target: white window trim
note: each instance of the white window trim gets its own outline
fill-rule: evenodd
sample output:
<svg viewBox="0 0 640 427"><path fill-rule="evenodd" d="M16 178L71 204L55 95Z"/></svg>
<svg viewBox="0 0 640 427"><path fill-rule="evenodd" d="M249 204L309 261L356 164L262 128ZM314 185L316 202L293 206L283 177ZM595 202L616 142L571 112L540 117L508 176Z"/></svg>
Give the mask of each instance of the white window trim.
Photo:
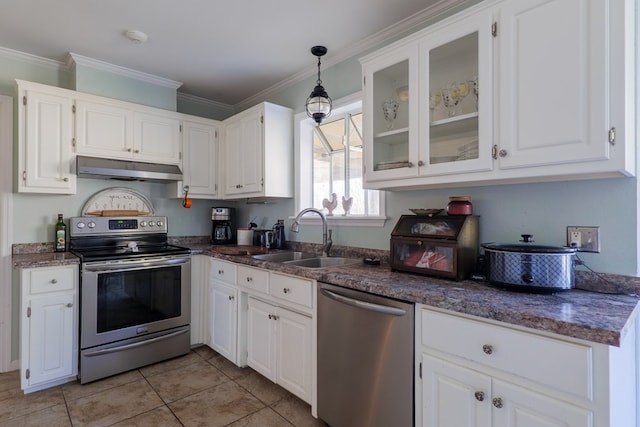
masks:
<svg viewBox="0 0 640 427"><path fill-rule="evenodd" d="M315 126L315 122L307 116L306 111L295 115L294 119L295 127L294 135L296 143L294 144L295 168L295 200L294 204L295 214L289 218L293 219L298 212L312 205L311 195L303 189L312 188L313 155L312 157L313 143L302 143L302 135L311 135L311 129ZM387 219L386 214L386 199L384 191L380 191L380 214L376 216L352 215L344 216L340 214L327 217L329 224L370 227L383 227ZM333 114L341 114L347 109L352 109L356 103L362 103L362 91L333 101ZM302 223L313 224L321 222L317 215L309 215L304 217Z"/></svg>

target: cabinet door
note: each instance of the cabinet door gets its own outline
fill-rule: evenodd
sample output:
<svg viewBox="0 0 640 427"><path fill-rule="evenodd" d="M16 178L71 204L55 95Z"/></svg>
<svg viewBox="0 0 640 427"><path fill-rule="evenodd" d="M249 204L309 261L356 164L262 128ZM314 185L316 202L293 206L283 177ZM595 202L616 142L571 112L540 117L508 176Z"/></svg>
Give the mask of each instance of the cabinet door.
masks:
<svg viewBox="0 0 640 427"><path fill-rule="evenodd" d="M493 379L492 414L495 427L592 427L594 423L592 412L557 399L502 381Z"/></svg>
<svg viewBox="0 0 640 427"><path fill-rule="evenodd" d="M261 374L272 381L276 383L276 344L275 340L276 328L276 307L250 297L248 301L247 342L247 364Z"/></svg>
<svg viewBox="0 0 640 427"><path fill-rule="evenodd" d="M134 140L133 153L136 160L166 164L180 164L181 147L180 140L180 121L176 118L165 115L157 114L146 112L134 112Z"/></svg>
<svg viewBox="0 0 640 427"><path fill-rule="evenodd" d="M493 165L491 154L492 138L493 74L493 38L491 34L492 16L491 11L483 11L439 29L423 39L420 46L421 76L426 92L419 94L426 100L420 104L421 141L426 141L420 152L420 175L432 175L455 174L491 170Z"/></svg>
<svg viewBox="0 0 640 427"><path fill-rule="evenodd" d="M73 172L75 168L71 147L73 135L73 103L72 98L30 90L24 91L23 105L24 109L20 109L21 116L20 131L24 135L20 139L19 153L21 169L19 171L18 192L34 192L68 194L74 194L76 190L76 176Z"/></svg>
<svg viewBox="0 0 640 427"><path fill-rule="evenodd" d="M113 105L81 100L76 100L76 126L75 149L76 153L90 156L130 160L132 156L133 138L133 114L131 110Z"/></svg>
<svg viewBox="0 0 640 427"><path fill-rule="evenodd" d="M311 318L282 308L278 308L276 324L278 325L277 344L277 378L276 382L306 402L311 402L311 323Z"/></svg>
<svg viewBox="0 0 640 427"><path fill-rule="evenodd" d="M76 353L77 349L74 317L75 292L70 293L58 293L31 298L27 303L26 323L27 330L22 329L22 337L27 340L27 347L23 346L23 352L22 359L23 363L22 372L23 389L42 383L55 380L74 375L77 371L76 363L77 359ZM29 372L28 379L26 372L27 368Z"/></svg>
<svg viewBox="0 0 640 427"><path fill-rule="evenodd" d="M420 157L418 130L418 78L418 49L416 45L410 44L375 58L363 64L364 86L364 109L363 116L365 181L377 181L417 176L418 166L423 161Z"/></svg>
<svg viewBox="0 0 640 427"><path fill-rule="evenodd" d="M263 108L255 108L225 124L224 156L225 162L223 168L225 175L225 194L229 195L253 193L258 193L262 192L263 166Z"/></svg>
<svg viewBox="0 0 640 427"><path fill-rule="evenodd" d="M423 401L416 404L422 404L422 426L437 427L445 426L468 427L486 427L491 426L491 379L487 376L461 366L453 364L426 354L422 354L422 377L421 384Z"/></svg>
<svg viewBox="0 0 640 427"><path fill-rule="evenodd" d="M210 289L209 304L210 324L209 323L210 332L210 346L219 353L234 363L237 363L237 327L238 323L237 310L238 292L236 288L225 285L217 281L212 281Z"/></svg>
<svg viewBox="0 0 640 427"><path fill-rule="evenodd" d="M501 168L514 168L609 159L610 145L608 141L609 116L608 72L610 65L608 47L608 2L597 0L513 0L505 3L500 12L499 42L500 46L500 130L498 150Z"/></svg>
<svg viewBox="0 0 640 427"><path fill-rule="evenodd" d="M216 164L218 152L218 128L213 125L195 122L183 121L183 177L184 175L183 185L189 187L188 191L190 196L195 197L201 196L214 197L217 195L217 175L218 169Z"/></svg>

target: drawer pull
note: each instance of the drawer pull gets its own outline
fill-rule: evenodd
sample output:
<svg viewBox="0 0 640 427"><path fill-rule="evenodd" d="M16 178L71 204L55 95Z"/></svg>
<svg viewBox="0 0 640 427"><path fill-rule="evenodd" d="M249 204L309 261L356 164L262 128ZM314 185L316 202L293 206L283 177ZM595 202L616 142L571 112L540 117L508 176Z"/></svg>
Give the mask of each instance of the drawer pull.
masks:
<svg viewBox="0 0 640 427"><path fill-rule="evenodd" d="M478 391L474 393L476 400L481 402L484 401L484 393L480 391Z"/></svg>
<svg viewBox="0 0 640 427"><path fill-rule="evenodd" d="M269 313L268 318L274 320L278 320L279 318L279 316L270 314Z"/></svg>
<svg viewBox="0 0 640 427"><path fill-rule="evenodd" d="M503 407L503 403L501 398L494 398L492 401L494 407L498 408L502 408Z"/></svg>
<svg viewBox="0 0 640 427"><path fill-rule="evenodd" d="M252 282L253 278L252 280L252 277L248 277L250 276L246 277L246 281L248 282Z"/></svg>
<svg viewBox="0 0 640 427"><path fill-rule="evenodd" d="M283 288L283 292L286 294L290 292L291 292L290 288L285 288L287 287Z"/></svg>
<svg viewBox="0 0 640 427"><path fill-rule="evenodd" d="M490 345L487 344L483 345L482 349L485 354L490 355L493 353L493 347Z"/></svg>

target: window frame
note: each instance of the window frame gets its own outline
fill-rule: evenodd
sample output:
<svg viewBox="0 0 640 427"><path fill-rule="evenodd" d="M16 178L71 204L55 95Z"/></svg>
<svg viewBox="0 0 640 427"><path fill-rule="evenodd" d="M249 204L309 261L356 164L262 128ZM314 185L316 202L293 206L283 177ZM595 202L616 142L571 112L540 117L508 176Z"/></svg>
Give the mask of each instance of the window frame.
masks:
<svg viewBox="0 0 640 427"><path fill-rule="evenodd" d="M292 217L303 209L312 206L313 170L313 141L312 134L315 123L305 112L295 114L294 120L295 126L294 132L295 184L295 195L294 206L295 212ZM380 210L379 215L354 215L350 214L346 216L339 214L326 217L330 224L371 227L384 227L386 219L386 197L384 191L378 189ZM359 107L362 112L362 92L358 92L333 101L333 115L341 115ZM318 215L309 215L302 218L303 223L321 223Z"/></svg>

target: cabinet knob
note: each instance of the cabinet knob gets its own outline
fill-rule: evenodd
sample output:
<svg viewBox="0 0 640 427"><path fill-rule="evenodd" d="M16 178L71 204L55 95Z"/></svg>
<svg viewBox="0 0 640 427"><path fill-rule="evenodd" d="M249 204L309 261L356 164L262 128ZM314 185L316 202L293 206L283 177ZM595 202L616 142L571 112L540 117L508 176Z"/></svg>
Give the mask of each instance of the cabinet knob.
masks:
<svg viewBox="0 0 640 427"><path fill-rule="evenodd" d="M480 391L476 391L474 395L477 401L478 401L482 402L484 399L484 393Z"/></svg>
<svg viewBox="0 0 640 427"><path fill-rule="evenodd" d="M230 295L229 294L228 298L230 301L234 300L234 296Z"/></svg>
<svg viewBox="0 0 640 427"><path fill-rule="evenodd" d="M503 149L499 150L499 153L498 153L500 157L506 157L508 153L507 154L507 150Z"/></svg>
<svg viewBox="0 0 640 427"><path fill-rule="evenodd" d="M290 292L290 288L285 288L287 287L283 288L283 292L286 294Z"/></svg>
<svg viewBox="0 0 640 427"><path fill-rule="evenodd" d="M132 149L131 148L127 148L126 151L128 152L132 152Z"/></svg>
<svg viewBox="0 0 640 427"><path fill-rule="evenodd" d="M418 160L418 166L423 166L425 165L424 161L420 160L419 162Z"/></svg>
<svg viewBox="0 0 640 427"><path fill-rule="evenodd" d="M269 319L274 320L278 320L279 318L279 316L270 314L268 316Z"/></svg>
<svg viewBox="0 0 640 427"><path fill-rule="evenodd" d="M73 303L68 303L67 302L66 307L70 308L73 307Z"/></svg>
<svg viewBox="0 0 640 427"><path fill-rule="evenodd" d="M58 282L56 278L53 278L51 281L52 284L57 284Z"/></svg>
<svg viewBox="0 0 640 427"><path fill-rule="evenodd" d="M252 282L253 278L252 280L252 277L246 277L246 281L248 282Z"/></svg>
<svg viewBox="0 0 640 427"><path fill-rule="evenodd" d="M503 403L501 398L494 398L492 401L494 407L498 408L502 408L503 407Z"/></svg>
<svg viewBox="0 0 640 427"><path fill-rule="evenodd" d="M414 165L414 163L412 162L408 162L407 165L407 167L412 168Z"/></svg>
<svg viewBox="0 0 640 427"><path fill-rule="evenodd" d="M63 178L64 183L65 182L69 182L69 178L68 177L64 177L66 178Z"/></svg>
<svg viewBox="0 0 640 427"><path fill-rule="evenodd" d="M224 270L220 270L222 269L218 270L218 275L223 275L224 274Z"/></svg>
<svg viewBox="0 0 640 427"><path fill-rule="evenodd" d="M493 349L492 345L484 344L486 345L483 345L482 349L485 354L489 355L493 353Z"/></svg>
<svg viewBox="0 0 640 427"><path fill-rule="evenodd" d="M140 150L136 150L138 149L134 150L134 154L135 152L136 154L140 152Z"/></svg>

